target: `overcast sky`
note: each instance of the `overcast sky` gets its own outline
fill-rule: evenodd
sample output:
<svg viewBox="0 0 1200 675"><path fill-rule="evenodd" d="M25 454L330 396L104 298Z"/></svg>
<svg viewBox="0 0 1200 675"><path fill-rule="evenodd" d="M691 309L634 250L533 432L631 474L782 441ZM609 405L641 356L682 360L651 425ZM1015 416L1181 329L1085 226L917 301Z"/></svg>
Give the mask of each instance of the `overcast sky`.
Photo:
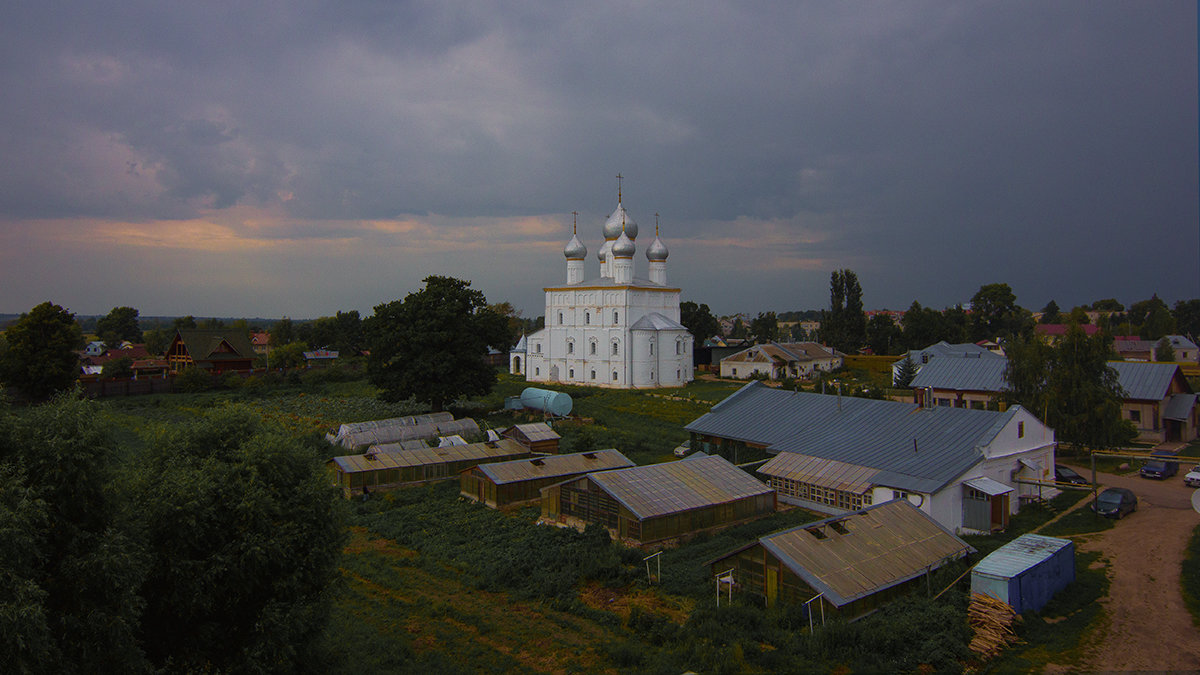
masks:
<svg viewBox="0 0 1200 675"><path fill-rule="evenodd" d="M400 299L433 273L468 279L493 302L509 300L530 317L544 313L543 286L562 284L574 210L594 277L603 221L617 204L617 173L623 174L624 204L639 225L637 274L644 277L656 212L669 250L669 282L719 314L827 307L831 271L848 267L859 275L868 309L965 303L983 283L1008 282L1021 305L1037 311L1052 298L1063 308L1112 296L1128 304L1156 293L1169 302L1200 296L1200 174L1198 170L1197 5L1194 1L812 2L320 2L87 2L7 2L0 11L0 312L22 312L47 299L86 315L128 304L148 315L315 317Z"/></svg>

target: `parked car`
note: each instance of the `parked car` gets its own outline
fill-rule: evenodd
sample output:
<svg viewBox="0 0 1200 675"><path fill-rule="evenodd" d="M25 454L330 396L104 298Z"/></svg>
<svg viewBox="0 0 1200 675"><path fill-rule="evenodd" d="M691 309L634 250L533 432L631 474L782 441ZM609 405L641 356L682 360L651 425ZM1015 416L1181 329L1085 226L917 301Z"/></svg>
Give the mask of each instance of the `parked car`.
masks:
<svg viewBox="0 0 1200 675"><path fill-rule="evenodd" d="M1137 496L1129 489L1112 487L1101 492L1091 507L1100 515L1118 519L1122 518L1127 514L1137 510Z"/></svg>
<svg viewBox="0 0 1200 675"><path fill-rule="evenodd" d="M692 452L690 444L690 440L685 441L673 450L674 455L681 458L686 456Z"/></svg>
<svg viewBox="0 0 1200 675"><path fill-rule="evenodd" d="M1085 478L1072 469L1066 466L1055 464L1055 482L1083 485L1089 485L1090 481Z"/></svg>
<svg viewBox="0 0 1200 675"><path fill-rule="evenodd" d="M1190 472L1185 475L1184 480L1185 485L1192 487L1200 487L1200 465L1196 465Z"/></svg>
<svg viewBox="0 0 1200 675"><path fill-rule="evenodd" d="M1140 469L1140 475L1144 478L1165 479L1177 474L1179 465L1178 461L1167 461L1164 459L1151 459ZM1177 456L1177 452L1166 450L1155 450L1151 454L1156 457L1171 458L1173 459Z"/></svg>

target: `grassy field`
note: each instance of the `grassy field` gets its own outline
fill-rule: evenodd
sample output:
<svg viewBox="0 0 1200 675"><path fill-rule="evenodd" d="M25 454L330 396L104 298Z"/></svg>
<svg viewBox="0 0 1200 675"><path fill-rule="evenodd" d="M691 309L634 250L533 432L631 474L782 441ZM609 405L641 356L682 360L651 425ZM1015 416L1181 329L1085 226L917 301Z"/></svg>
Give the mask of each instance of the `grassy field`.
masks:
<svg viewBox="0 0 1200 675"><path fill-rule="evenodd" d="M801 509L789 509L762 520L703 535L663 553L650 581L640 552L613 546L602 531L579 532L535 525L536 509L500 513L458 498L456 482L399 491L349 504L352 538L345 551L325 643L329 661L321 669L330 672L664 672L732 672L961 670L971 659L966 650L964 581L936 600L918 595L900 601L857 623L831 625L810 635L807 620L793 608L764 609L749 598L736 596L732 606L715 607L712 573L704 563L763 534L823 517ZM335 452L317 436L340 423L423 412L411 404L381 404L370 386L360 381L311 383L289 388L143 397L106 401L101 405L118 430L129 461L135 461L160 428L227 404L240 404L327 455ZM555 386L573 397L576 413L593 421L578 427L561 427L564 451L615 446L640 464L671 459L670 450L687 436L682 427L745 383L701 380L683 388L646 392ZM527 383L504 374L487 397L456 403L453 411L496 429L527 418L502 410L505 397L518 395ZM1083 495L1069 492L1046 507L1025 508L1004 534L970 539L981 555L1048 520ZM1022 629L1029 654L1011 663L1037 662L1036 649L1073 644L1092 619L1085 616L1066 624L1068 631ZM932 590L943 589L967 568L961 561L934 574Z"/></svg>

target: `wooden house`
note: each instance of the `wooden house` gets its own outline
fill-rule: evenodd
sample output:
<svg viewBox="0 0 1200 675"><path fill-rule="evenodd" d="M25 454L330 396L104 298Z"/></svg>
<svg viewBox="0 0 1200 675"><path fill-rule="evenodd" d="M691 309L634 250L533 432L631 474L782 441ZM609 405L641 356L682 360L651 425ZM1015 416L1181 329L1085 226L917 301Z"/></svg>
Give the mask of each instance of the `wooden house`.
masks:
<svg viewBox="0 0 1200 675"><path fill-rule="evenodd" d="M195 367L214 373L229 371L251 370L255 354L247 332L228 329L205 330L199 329L178 330L166 352L169 371L175 373L189 367Z"/></svg>

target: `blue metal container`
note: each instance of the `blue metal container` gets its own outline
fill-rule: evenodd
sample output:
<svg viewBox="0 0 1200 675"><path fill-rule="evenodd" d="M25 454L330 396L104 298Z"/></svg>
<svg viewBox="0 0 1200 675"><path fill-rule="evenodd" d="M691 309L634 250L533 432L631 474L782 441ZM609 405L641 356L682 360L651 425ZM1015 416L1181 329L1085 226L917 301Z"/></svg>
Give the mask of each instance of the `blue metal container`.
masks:
<svg viewBox="0 0 1200 675"><path fill-rule="evenodd" d="M573 407L572 397L565 393L531 387L528 387L521 392L520 399L525 408L538 410L562 417L569 415Z"/></svg>
<svg viewBox="0 0 1200 675"><path fill-rule="evenodd" d="M1040 610L1057 592L1075 580L1074 544L1069 540L1026 533L993 552L978 563L972 571L971 592L985 593L1009 604L1017 613Z"/></svg>

